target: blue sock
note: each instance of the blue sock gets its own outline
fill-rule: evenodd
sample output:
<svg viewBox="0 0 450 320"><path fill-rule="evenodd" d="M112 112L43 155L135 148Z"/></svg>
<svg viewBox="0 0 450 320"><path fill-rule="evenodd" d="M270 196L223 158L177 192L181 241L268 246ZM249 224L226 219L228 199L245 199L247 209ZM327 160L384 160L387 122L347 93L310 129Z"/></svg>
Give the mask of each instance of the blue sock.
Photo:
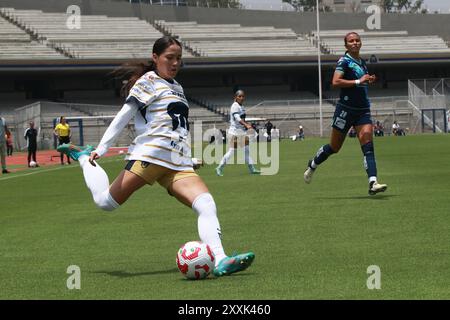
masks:
<svg viewBox="0 0 450 320"><path fill-rule="evenodd" d="M315 165L318 165L325 161L331 155L336 152L334 152L329 144L327 144L323 146L318 150L316 155L313 160Z"/></svg>
<svg viewBox="0 0 450 320"><path fill-rule="evenodd" d="M375 158L374 147L373 142L369 142L361 146L362 151L364 155L364 164L367 174L369 178L378 176L377 175L377 170Z"/></svg>

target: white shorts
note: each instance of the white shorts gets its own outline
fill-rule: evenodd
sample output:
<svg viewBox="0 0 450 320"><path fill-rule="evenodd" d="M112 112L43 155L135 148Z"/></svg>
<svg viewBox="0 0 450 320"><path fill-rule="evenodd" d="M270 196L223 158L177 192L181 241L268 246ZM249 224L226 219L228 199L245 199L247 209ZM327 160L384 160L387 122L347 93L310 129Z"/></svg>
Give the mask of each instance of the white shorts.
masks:
<svg viewBox="0 0 450 320"><path fill-rule="evenodd" d="M230 127L228 130L227 135L238 136L244 136L248 133L246 131L242 129L238 129Z"/></svg>

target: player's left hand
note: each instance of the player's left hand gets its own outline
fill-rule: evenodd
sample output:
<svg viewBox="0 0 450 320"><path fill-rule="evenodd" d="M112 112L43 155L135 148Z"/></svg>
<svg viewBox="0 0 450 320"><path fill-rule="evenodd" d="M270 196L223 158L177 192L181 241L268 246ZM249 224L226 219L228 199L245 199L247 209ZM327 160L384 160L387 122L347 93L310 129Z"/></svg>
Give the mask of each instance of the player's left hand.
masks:
<svg viewBox="0 0 450 320"><path fill-rule="evenodd" d="M369 79L368 83L369 81L369 84L371 84L375 82L376 82L377 78L376 75L370 75Z"/></svg>

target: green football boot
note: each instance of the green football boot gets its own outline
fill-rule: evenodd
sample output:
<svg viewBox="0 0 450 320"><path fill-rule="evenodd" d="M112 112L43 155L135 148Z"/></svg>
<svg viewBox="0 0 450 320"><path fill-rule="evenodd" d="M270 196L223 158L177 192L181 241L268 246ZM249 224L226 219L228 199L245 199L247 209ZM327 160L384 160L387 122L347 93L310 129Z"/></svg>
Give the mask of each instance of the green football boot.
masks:
<svg viewBox="0 0 450 320"><path fill-rule="evenodd" d="M219 166L215 168L216 174L219 176L223 176L223 166Z"/></svg>
<svg viewBox="0 0 450 320"><path fill-rule="evenodd" d="M232 255L221 260L217 266L215 267L213 272L214 276L219 277L242 271L248 268L252 263L256 255L252 252L248 252L248 253Z"/></svg>
<svg viewBox="0 0 450 320"><path fill-rule="evenodd" d="M254 174L257 175L261 174L261 171L257 169L256 169L254 165L250 165L248 166L250 173L250 174Z"/></svg>
<svg viewBox="0 0 450 320"><path fill-rule="evenodd" d="M81 155L85 155L90 156L91 152L95 149L92 146L88 145L83 149L81 147L71 144L63 144L57 147L57 151L63 153L67 155L74 160L77 161Z"/></svg>

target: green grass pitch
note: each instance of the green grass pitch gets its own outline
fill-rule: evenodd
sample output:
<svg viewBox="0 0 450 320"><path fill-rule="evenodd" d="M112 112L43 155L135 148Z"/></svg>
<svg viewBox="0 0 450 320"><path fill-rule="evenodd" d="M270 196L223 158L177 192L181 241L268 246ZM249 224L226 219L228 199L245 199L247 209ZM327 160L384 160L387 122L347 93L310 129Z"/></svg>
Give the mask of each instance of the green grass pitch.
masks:
<svg viewBox="0 0 450 320"><path fill-rule="evenodd" d="M170 196L160 186L144 187L135 194L117 211L110 214L97 209L85 184L78 165L49 169L42 168L0 176L1 194L0 235L0 299L281 299L450 299L450 161L450 135L423 135L417 136L375 138L375 148L380 182L389 184L388 192L371 197L367 195L368 185L360 148L357 139L347 139L340 153L333 156L318 169L310 186L303 183L303 173L307 161L327 139L308 139L302 142L285 140L280 143L280 170L276 176L250 176L245 165L228 165L224 177L216 177L213 166L205 166L198 172L207 184L216 201L223 234L223 244L227 253L251 250L257 254L253 265L244 272L221 278L198 281L185 280L177 269L175 261L177 250L184 242L198 239L196 214ZM81 271L81 290L69 290L66 286L69 265L78 265ZM117 156L99 161L113 180L125 164ZM367 268L372 265L380 266L381 274L381 289L369 290Z"/></svg>

